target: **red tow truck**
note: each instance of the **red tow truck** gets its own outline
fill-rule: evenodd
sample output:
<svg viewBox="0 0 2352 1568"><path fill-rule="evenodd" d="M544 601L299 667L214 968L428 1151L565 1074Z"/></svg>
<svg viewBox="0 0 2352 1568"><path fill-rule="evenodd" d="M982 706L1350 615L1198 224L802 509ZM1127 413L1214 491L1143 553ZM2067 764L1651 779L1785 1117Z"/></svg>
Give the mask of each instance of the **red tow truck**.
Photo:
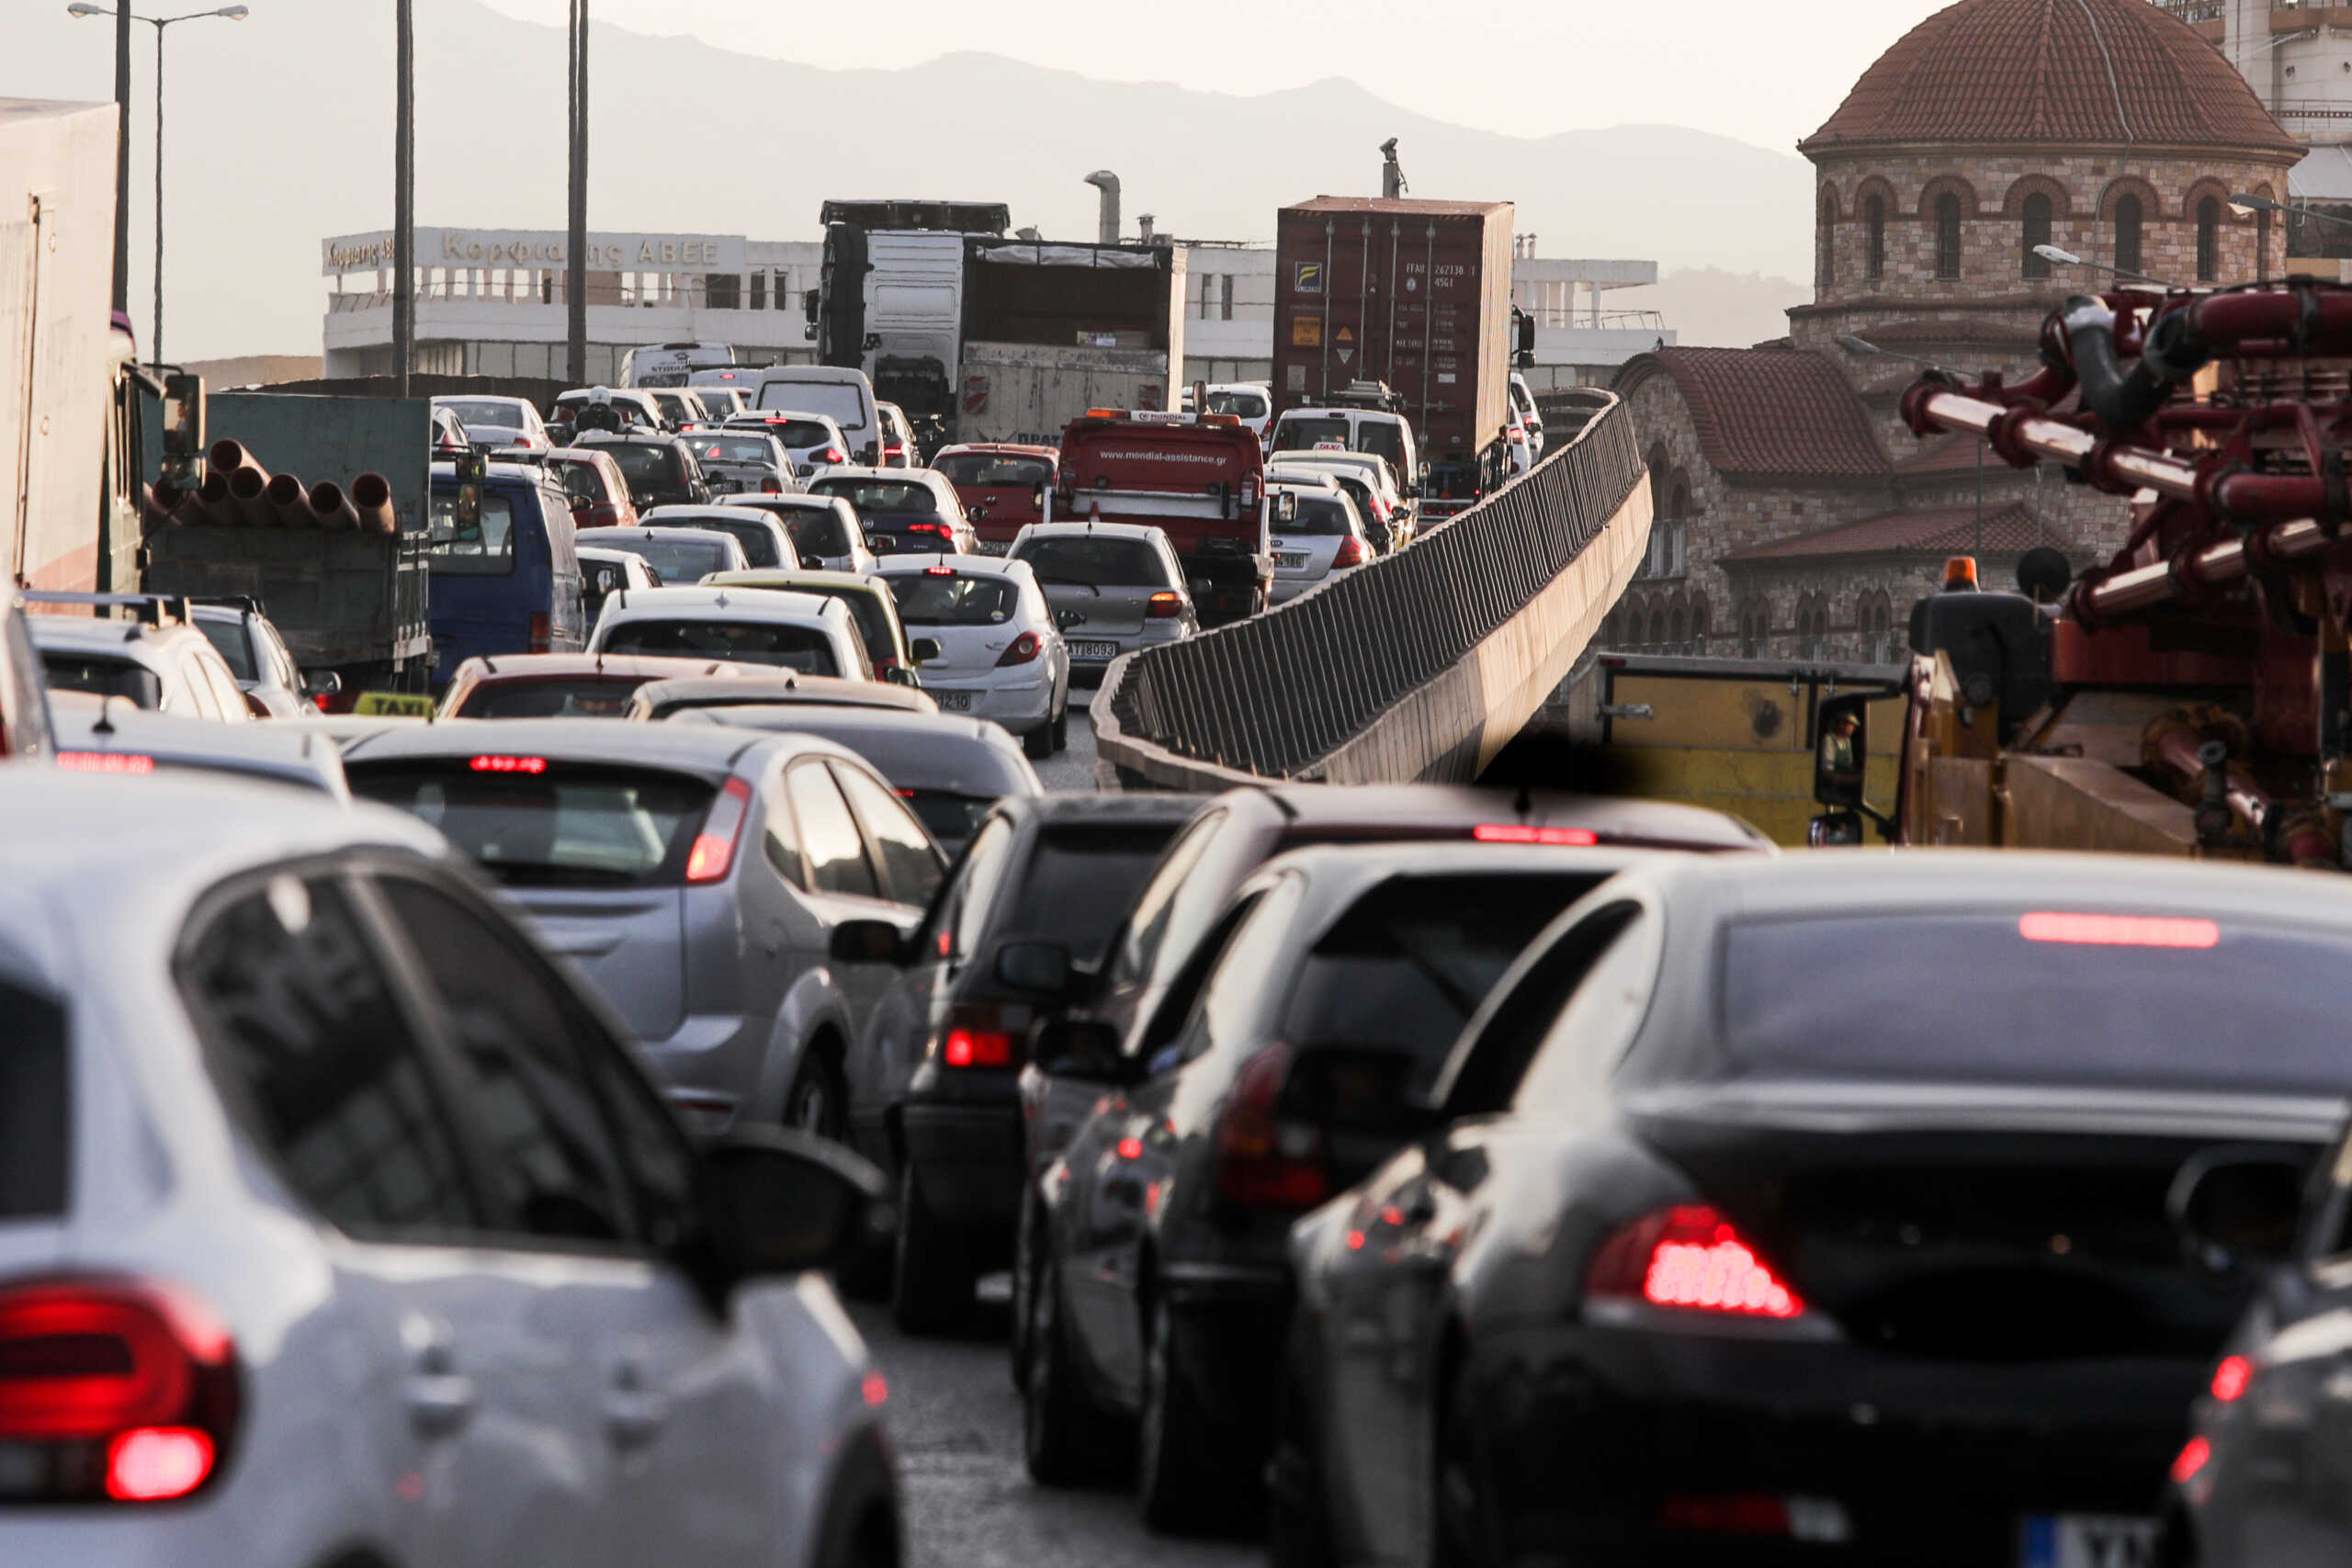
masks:
<svg viewBox="0 0 2352 1568"><path fill-rule="evenodd" d="M1270 497L1258 437L1233 415L1094 409L1070 423L1062 435L1056 485L1048 496L1043 521L1113 521L1156 525L1164 530L1187 575L1198 615L1204 627L1240 620L1265 608L1272 587L1271 524L1296 503L1290 492Z"/></svg>

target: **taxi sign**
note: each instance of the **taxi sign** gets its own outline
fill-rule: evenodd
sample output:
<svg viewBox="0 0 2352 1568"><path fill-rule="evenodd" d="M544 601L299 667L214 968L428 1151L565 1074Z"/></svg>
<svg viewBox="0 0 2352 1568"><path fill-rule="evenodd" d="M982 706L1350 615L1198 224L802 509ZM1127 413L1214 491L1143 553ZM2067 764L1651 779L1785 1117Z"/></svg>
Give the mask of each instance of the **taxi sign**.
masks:
<svg viewBox="0 0 2352 1568"><path fill-rule="evenodd" d="M390 692L370 691L359 694L353 706L354 714L364 716L407 716L430 718L436 712L434 699L425 695Z"/></svg>

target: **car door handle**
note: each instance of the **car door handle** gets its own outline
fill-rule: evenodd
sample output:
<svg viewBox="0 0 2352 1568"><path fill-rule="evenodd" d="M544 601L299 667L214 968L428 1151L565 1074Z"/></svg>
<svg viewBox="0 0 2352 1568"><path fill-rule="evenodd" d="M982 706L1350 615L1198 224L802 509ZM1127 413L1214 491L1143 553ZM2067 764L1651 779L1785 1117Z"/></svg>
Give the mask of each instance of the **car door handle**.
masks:
<svg viewBox="0 0 2352 1568"><path fill-rule="evenodd" d="M413 1426L422 1437L435 1438L451 1435L466 1426L478 1401L473 1380L452 1371L418 1370L410 1374L404 1392L404 1402Z"/></svg>
<svg viewBox="0 0 2352 1568"><path fill-rule="evenodd" d="M667 1424L670 1403L660 1393L643 1388L643 1377L635 1363L625 1363L616 1369L602 1406L607 1431L616 1447L631 1448L644 1445L658 1437Z"/></svg>

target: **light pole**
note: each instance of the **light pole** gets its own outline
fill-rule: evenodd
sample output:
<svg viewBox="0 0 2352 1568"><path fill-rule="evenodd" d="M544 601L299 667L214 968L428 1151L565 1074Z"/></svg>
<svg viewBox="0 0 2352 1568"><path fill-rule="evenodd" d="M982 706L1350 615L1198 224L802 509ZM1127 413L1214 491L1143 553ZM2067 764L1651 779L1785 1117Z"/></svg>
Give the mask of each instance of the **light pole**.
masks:
<svg viewBox="0 0 2352 1568"><path fill-rule="evenodd" d="M152 363L163 364L164 205L164 29L177 22L209 17L242 20L250 14L247 6L238 5L163 17L139 16L79 0L66 7L72 17L115 16L119 23L135 20L154 27L156 42L155 185L155 249ZM118 202L118 254L127 259L127 244L119 227L127 216L127 168L124 164ZM119 292L127 304L127 277ZM122 118L127 126L127 107Z"/></svg>

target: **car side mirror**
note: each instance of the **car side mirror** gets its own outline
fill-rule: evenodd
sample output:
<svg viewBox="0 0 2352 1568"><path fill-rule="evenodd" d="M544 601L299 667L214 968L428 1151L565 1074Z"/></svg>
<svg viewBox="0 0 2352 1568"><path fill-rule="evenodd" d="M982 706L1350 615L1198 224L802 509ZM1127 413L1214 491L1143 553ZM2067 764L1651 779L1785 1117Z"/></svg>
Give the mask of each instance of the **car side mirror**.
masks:
<svg viewBox="0 0 2352 1568"><path fill-rule="evenodd" d="M1032 510L1041 514L1045 512L1046 505L1046 488L1043 484L1033 487L1032 494Z"/></svg>
<svg viewBox="0 0 2352 1568"><path fill-rule="evenodd" d="M1072 969L1069 950L1058 944L1044 942L1016 942L1007 944L999 951L996 963L997 978L1006 985L1021 990L1059 997L1069 989Z"/></svg>
<svg viewBox="0 0 2352 1568"><path fill-rule="evenodd" d="M571 499L570 509L576 524L581 523L593 513L593 504L589 499L583 496L576 496Z"/></svg>
<svg viewBox="0 0 2352 1568"><path fill-rule="evenodd" d="M851 919L833 927L829 944L830 956L836 962L855 964L904 964L905 939L899 929L889 921L877 919Z"/></svg>
<svg viewBox="0 0 2352 1568"><path fill-rule="evenodd" d="M920 681L914 671L902 666L891 665L882 671L881 679L887 683L920 689Z"/></svg>
<svg viewBox="0 0 2352 1568"><path fill-rule="evenodd" d="M1032 1039L1030 1059L1046 1076L1114 1086L1128 1084L1140 1078L1140 1064L1124 1055L1120 1032L1108 1022L1057 1014L1040 1022Z"/></svg>
<svg viewBox="0 0 2352 1568"><path fill-rule="evenodd" d="M2282 1260L2291 1252L2306 1183L2306 1169L2301 1161L2262 1148L2222 1146L2200 1152L2182 1166L2167 1195L2167 1212L2188 1253L2208 1269L2217 1273Z"/></svg>
<svg viewBox="0 0 2352 1568"><path fill-rule="evenodd" d="M1298 510L1298 497L1295 491L1283 491L1275 497L1274 518L1277 522L1287 524L1295 520Z"/></svg>
<svg viewBox="0 0 2352 1568"><path fill-rule="evenodd" d="M303 695L314 700L340 694L343 689L343 682L339 672L330 669L307 669L300 671Z"/></svg>
<svg viewBox="0 0 2352 1568"><path fill-rule="evenodd" d="M726 1134L705 1150L706 1190L711 1213L712 1244L723 1267L738 1280L834 1267L857 1255L872 1240L873 1220L881 1213L887 1185L878 1169L842 1145L796 1129L743 1125Z"/></svg>
<svg viewBox="0 0 2352 1568"><path fill-rule="evenodd" d="M944 649L939 641L933 637L918 637L911 640L910 651L915 663L922 664L939 660L944 656Z"/></svg>
<svg viewBox="0 0 2352 1568"><path fill-rule="evenodd" d="M1087 617L1084 614L1073 609L1065 609L1056 613L1055 621L1057 627L1066 630L1085 624Z"/></svg>

